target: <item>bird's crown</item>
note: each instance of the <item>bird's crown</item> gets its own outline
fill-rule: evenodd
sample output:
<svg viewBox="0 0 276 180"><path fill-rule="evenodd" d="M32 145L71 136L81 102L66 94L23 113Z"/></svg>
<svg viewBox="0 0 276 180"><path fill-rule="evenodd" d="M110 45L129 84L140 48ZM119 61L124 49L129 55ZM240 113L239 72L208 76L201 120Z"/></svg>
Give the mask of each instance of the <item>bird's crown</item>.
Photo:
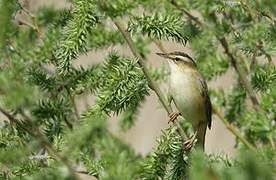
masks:
<svg viewBox="0 0 276 180"><path fill-rule="evenodd" d="M187 54L183 52L174 51L176 52L166 53L155 53L158 55L167 59L173 60L173 61L177 63L180 62L181 62L195 66L196 66L196 64L194 60Z"/></svg>

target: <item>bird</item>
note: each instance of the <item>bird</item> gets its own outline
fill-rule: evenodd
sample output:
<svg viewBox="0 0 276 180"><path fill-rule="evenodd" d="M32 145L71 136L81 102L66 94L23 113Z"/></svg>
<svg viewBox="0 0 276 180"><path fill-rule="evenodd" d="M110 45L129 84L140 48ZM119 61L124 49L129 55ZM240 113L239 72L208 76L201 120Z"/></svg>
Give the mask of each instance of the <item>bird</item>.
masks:
<svg viewBox="0 0 276 180"><path fill-rule="evenodd" d="M208 88L205 80L201 73L198 71L197 66L195 62L192 57L187 54L183 52L179 52L175 51L170 53L155 53L158 55L167 60L169 66L170 74L169 72L168 83L169 87L168 92L168 100L170 104L174 102L178 112L174 112L169 115L170 119L169 122L174 122L180 114L186 120L191 123L195 133L192 137L189 146L193 145L195 142L195 146L200 148L204 151L205 142L205 138L207 126L210 130L212 121L212 105L208 93Z"/></svg>

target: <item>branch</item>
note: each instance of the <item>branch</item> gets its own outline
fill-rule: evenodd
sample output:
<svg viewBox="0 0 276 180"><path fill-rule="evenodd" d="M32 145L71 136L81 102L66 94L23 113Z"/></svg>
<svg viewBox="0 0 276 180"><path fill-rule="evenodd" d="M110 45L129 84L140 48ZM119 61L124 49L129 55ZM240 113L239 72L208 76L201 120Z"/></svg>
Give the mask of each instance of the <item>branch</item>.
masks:
<svg viewBox="0 0 276 180"><path fill-rule="evenodd" d="M257 16L262 16L268 19L268 21L269 19L271 23L276 24L276 20L271 16L265 12L260 12L258 9L252 8L247 5L248 3L247 1L241 0L240 2L242 6L243 6L245 10L247 10L252 18L254 19L254 17L253 17L255 14L255 12ZM256 3L258 3L257 0Z"/></svg>
<svg viewBox="0 0 276 180"><path fill-rule="evenodd" d="M163 45L161 41L155 40L154 41L154 42L157 47L160 51L164 53L168 53L164 46Z"/></svg>
<svg viewBox="0 0 276 180"><path fill-rule="evenodd" d="M17 1L20 8L21 9L28 15L32 18L36 16L25 7L23 6L19 0Z"/></svg>
<svg viewBox="0 0 276 180"><path fill-rule="evenodd" d="M25 22L21 20L17 20L20 22L18 23L21 23L30 27L36 31L39 37L41 36L41 32L38 25L36 16L26 8L18 1L18 3L17 3L24 13L25 12L31 19L33 24L30 24Z"/></svg>
<svg viewBox="0 0 276 180"><path fill-rule="evenodd" d="M226 119L224 117L218 108L214 107L213 106L213 111L217 116L223 123L230 132L234 135L245 145L251 150L254 151L256 151L256 149L251 143L246 140L240 132L233 124L229 123L230 122Z"/></svg>
<svg viewBox="0 0 276 180"><path fill-rule="evenodd" d="M174 7L180 11L181 11L190 19L195 22L200 26L202 27L203 25L203 23L196 17L191 14L188 10L184 8L179 6L176 2L175 0L170 0L170 2Z"/></svg>
<svg viewBox="0 0 276 180"><path fill-rule="evenodd" d="M34 25L26 21L21 19L17 19L19 25L23 25L27 26L36 31L36 29Z"/></svg>
<svg viewBox="0 0 276 180"><path fill-rule="evenodd" d="M23 126L22 127L20 121L14 118L14 117L1 107L0 108L0 112L7 117L11 124L12 122L12 125L16 125L20 128L25 131L28 131L28 129Z"/></svg>
<svg viewBox="0 0 276 180"><path fill-rule="evenodd" d="M25 127L26 126L22 126L20 120L17 119L7 111L1 107L0 108L0 112L4 114L9 120L11 122L16 125L17 125L17 127L26 132L37 140L43 148L44 147L49 153L49 154L57 160L60 161L66 166L70 173L73 179L74 179L78 180L79 178L74 169L71 165L69 161L64 157L57 152L52 145L48 140L46 136L41 132L39 128L34 128L30 129ZM23 117L26 117L25 121L31 124L31 125L33 124L31 119L29 117L25 116ZM30 126L32 127L34 126Z"/></svg>
<svg viewBox="0 0 276 180"><path fill-rule="evenodd" d="M71 104L73 107L76 120L77 121L79 122L80 120L79 112L76 104L74 96L71 94L70 89L66 88L67 93L69 97Z"/></svg>
<svg viewBox="0 0 276 180"><path fill-rule="evenodd" d="M114 23L118 29L122 34L128 45L132 53L138 60L138 62L142 70L145 75L148 82L149 86L155 93L158 97L161 102L161 103L169 115L170 114L173 112L172 108L168 102L165 96L161 91L157 83L151 78L150 73L147 68L147 64L146 62L141 56L137 50L131 37L129 33L125 30L123 25L122 24L119 20L113 20ZM179 122L176 122L176 127L177 125L178 132L184 141L187 137Z"/></svg>
<svg viewBox="0 0 276 180"><path fill-rule="evenodd" d="M248 93L251 100L253 104L253 106L256 111L260 110L259 106L259 102L258 101L255 93L254 92L253 88L250 83L242 69L238 63L236 58L234 56L230 51L229 47L228 42L227 42L225 37L221 37L223 38L219 38L219 41L224 49L227 56L229 57L231 64L234 68L238 74L240 82L244 87Z"/></svg>
<svg viewBox="0 0 276 180"><path fill-rule="evenodd" d="M84 176L89 176L89 179L91 180L97 180L98 178L92 175L87 171L83 170L76 170L75 169L76 173L86 175ZM90 178L91 178L92 179L90 179Z"/></svg>

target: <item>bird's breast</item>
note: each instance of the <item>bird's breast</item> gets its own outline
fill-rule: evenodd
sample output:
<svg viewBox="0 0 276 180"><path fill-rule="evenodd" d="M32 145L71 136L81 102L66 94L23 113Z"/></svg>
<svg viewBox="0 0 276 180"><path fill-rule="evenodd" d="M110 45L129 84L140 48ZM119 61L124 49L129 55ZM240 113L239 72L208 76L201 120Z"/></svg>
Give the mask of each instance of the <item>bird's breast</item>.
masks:
<svg viewBox="0 0 276 180"><path fill-rule="evenodd" d="M204 114L203 115L204 109L203 98L201 94L200 93L200 88L197 77L195 75L192 71L188 70L184 71L180 70L176 70L176 71L171 72L170 79L170 93L173 98L173 100L178 110L181 112L185 119L190 120L195 126L198 122L203 120Z"/></svg>

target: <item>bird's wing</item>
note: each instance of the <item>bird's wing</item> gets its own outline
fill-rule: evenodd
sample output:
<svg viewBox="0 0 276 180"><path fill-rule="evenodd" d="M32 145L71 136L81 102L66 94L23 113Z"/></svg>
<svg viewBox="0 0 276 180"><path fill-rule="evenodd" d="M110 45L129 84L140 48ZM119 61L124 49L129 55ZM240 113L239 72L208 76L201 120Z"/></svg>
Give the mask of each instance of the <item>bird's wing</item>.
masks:
<svg viewBox="0 0 276 180"><path fill-rule="evenodd" d="M202 75L197 76L199 77L198 79L200 83L201 87L200 89L201 93L202 97L203 95L206 110L206 114L208 123L208 127L209 129L211 128L212 118L212 107L210 99L208 93L208 88L206 83L203 77L202 76Z"/></svg>

